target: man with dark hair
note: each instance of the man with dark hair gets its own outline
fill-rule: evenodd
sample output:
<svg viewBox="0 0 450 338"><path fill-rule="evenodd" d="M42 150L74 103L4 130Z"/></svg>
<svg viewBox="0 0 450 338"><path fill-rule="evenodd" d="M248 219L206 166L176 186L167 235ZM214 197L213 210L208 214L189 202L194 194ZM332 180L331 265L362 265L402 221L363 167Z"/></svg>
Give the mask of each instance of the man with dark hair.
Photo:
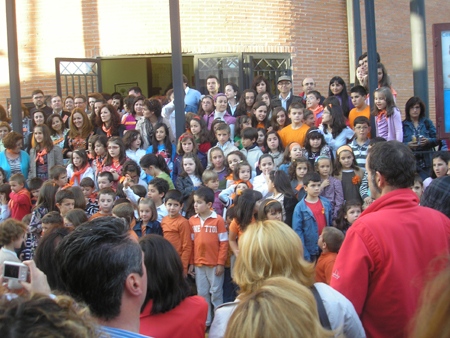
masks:
<svg viewBox="0 0 450 338"><path fill-rule="evenodd" d="M61 97L58 95L53 95L51 101L51 106L53 110L52 113L60 115L64 122L67 129L69 126L69 122L70 112L64 111L63 108L63 103Z"/></svg>
<svg viewBox="0 0 450 338"><path fill-rule="evenodd" d="M129 89L128 95L138 97L136 96L140 96L142 95L142 91L140 87L134 86Z"/></svg>
<svg viewBox="0 0 450 338"><path fill-rule="evenodd" d="M87 100L85 96L81 94L77 95L76 95L74 99L74 106L75 108L79 108L86 112L87 108Z"/></svg>
<svg viewBox="0 0 450 338"><path fill-rule="evenodd" d="M219 93L220 83L218 77L214 75L209 75L206 80L206 84L209 95L210 95L213 97Z"/></svg>
<svg viewBox="0 0 450 338"><path fill-rule="evenodd" d="M35 106L30 111L30 116L33 116L33 113L37 110L39 109L45 112L46 117L52 114L52 109L46 105L46 101L45 96L43 91L39 89L37 89L33 91L31 95Z"/></svg>
<svg viewBox="0 0 450 338"><path fill-rule="evenodd" d="M198 109L198 105L201 97L201 93L198 91L189 87L188 85L188 81L187 77L183 74L183 83L184 89L186 94L184 99L185 105L185 112L192 112L197 113Z"/></svg>
<svg viewBox="0 0 450 338"><path fill-rule="evenodd" d="M88 305L93 316L102 327L102 331L113 337L144 337L138 334L140 309L144 302L147 288L147 280L146 269L143 263L143 255L139 245L120 219L112 217L101 217L85 223L74 230L62 240L55 252L55 262L57 270L62 282L62 291L68 294L75 299Z"/></svg>
<svg viewBox="0 0 450 338"><path fill-rule="evenodd" d="M416 168L414 155L408 146L396 141L379 142L369 149L366 164L370 193L375 200L353 224L348 230L346 237L337 257L330 285L349 299L353 304L360 317L368 337L407 337L409 323L417 309L420 295L426 278L432 273L437 272L443 268L443 264L430 264L439 257L448 257L450 252L449 244L450 220L440 212L420 206L418 196L409 188L413 185Z"/></svg>

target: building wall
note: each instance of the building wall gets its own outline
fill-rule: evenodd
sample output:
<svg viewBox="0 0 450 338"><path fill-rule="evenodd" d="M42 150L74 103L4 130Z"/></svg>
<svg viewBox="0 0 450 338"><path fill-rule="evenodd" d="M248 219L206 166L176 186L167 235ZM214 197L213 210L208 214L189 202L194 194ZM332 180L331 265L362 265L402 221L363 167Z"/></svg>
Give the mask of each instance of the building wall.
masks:
<svg viewBox="0 0 450 338"><path fill-rule="evenodd" d="M349 84L349 77L346 2L342 0L315 1L295 0L250 0L230 1L218 0L211 2L196 0L180 0L182 49L184 53L219 53L236 52L291 53L292 59L295 93L301 92L301 80L306 76L314 77L322 94L327 95L329 79L338 74ZM123 55L165 54L170 52L169 0L137 0L130 3L113 0L74 0L70 1L44 0L16 1L17 13L21 86L22 96L30 96L32 89L41 88L48 94L56 93L54 58L59 57L107 57ZM406 100L413 95L409 1L375 0L378 51L391 76L394 88L398 91L398 105L402 111ZM434 116L434 80L432 50L431 27L433 23L447 22L450 15L450 1L427 0L426 7L427 41L431 115ZM4 105L9 96L6 21L0 27L0 103ZM0 17L5 17L4 0L0 3ZM361 11L364 31L364 1L361 0Z"/></svg>

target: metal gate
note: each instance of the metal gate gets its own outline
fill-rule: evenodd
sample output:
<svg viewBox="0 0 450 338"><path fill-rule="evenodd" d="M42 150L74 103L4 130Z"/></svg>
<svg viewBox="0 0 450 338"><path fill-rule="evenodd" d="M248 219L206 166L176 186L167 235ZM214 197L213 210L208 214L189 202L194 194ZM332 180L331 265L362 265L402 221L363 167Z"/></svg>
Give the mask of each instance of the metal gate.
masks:
<svg viewBox="0 0 450 338"><path fill-rule="evenodd" d="M57 91L58 95L63 96L82 94L87 97L89 93L98 92L102 92L101 68L100 59L85 59L63 58L55 58L55 68Z"/></svg>
<svg viewBox="0 0 450 338"><path fill-rule="evenodd" d="M291 75L291 58L290 54L250 54L238 53L234 54L216 54L196 55L194 59L196 80L196 88L203 94L207 93L206 84L206 79L210 74L219 77L220 91L224 92L224 87L228 82L232 82L238 85L242 93L243 89L250 88L252 82L255 76L261 75L267 78L271 85L271 91L273 95L278 94L276 83L278 77L282 75Z"/></svg>

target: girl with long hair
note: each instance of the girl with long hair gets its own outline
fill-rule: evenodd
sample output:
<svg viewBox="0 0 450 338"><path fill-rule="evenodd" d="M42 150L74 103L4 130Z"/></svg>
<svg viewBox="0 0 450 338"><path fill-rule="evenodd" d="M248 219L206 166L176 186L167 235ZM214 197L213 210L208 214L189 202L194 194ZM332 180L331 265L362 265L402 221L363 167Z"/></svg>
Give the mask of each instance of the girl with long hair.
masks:
<svg viewBox="0 0 450 338"><path fill-rule="evenodd" d="M331 79L329 83L329 87L328 96L334 96L338 98L345 118L348 118L350 110L354 108L354 106L351 99L348 95L346 84L342 78L338 76L336 76Z"/></svg>
<svg viewBox="0 0 450 338"><path fill-rule="evenodd" d="M45 181L50 178L50 169L56 165L63 165L63 157L61 148L59 146L55 146L51 138L49 128L44 124L35 126L33 137L35 146L30 149L30 165L28 179L38 177Z"/></svg>

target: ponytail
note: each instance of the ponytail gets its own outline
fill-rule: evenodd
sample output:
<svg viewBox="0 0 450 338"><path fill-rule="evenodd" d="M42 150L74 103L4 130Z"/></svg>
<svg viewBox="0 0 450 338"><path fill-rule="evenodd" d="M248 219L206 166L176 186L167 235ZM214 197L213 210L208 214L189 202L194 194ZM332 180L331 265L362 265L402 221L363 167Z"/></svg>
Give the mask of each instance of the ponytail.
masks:
<svg viewBox="0 0 450 338"><path fill-rule="evenodd" d="M157 162L156 166L162 171L163 171L170 176L170 170L167 164L165 159L162 155L158 154L159 155L156 155Z"/></svg>

